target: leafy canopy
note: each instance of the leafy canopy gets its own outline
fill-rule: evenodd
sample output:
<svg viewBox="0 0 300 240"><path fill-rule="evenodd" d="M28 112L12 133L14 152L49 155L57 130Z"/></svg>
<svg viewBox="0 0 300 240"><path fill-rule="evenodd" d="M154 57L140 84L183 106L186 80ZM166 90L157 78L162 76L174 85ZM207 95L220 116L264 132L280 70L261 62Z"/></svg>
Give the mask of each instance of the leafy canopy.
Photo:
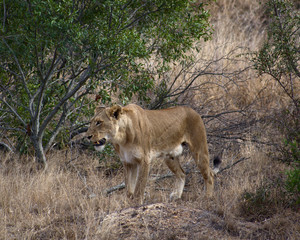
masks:
<svg viewBox="0 0 300 240"><path fill-rule="evenodd" d="M86 97L92 93L97 93L102 102L110 101L113 93L123 100L128 100L136 94L141 100L149 100L146 92L154 86L152 72L144 65L155 56L156 62L156 72L163 71L171 62L183 60L186 56L187 51L192 48L195 40L203 39L208 40L211 32L208 20L209 15L202 4L186 0L145 0L141 1L133 0L38 0L4 0L0 7L3 14L0 33L0 120L2 129L10 133L9 138L15 141L14 136L16 136L20 145L24 139L30 139L36 152L40 152L39 159L43 154L43 148L47 149L59 135L60 131L71 131L81 124L82 115L91 115L92 109L91 98Z"/></svg>

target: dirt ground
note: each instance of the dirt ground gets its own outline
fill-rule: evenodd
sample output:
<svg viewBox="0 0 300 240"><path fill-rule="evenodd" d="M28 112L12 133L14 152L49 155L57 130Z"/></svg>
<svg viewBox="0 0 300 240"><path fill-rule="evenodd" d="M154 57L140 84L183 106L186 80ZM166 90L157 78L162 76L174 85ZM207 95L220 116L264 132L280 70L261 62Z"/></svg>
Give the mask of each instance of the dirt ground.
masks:
<svg viewBox="0 0 300 240"><path fill-rule="evenodd" d="M187 239L294 239L295 235L289 238L289 232L298 231L298 237L300 237L299 228L295 229L288 223L293 220L293 227L297 221L300 227L300 219L290 212L286 214L286 217L278 222L274 219L267 220L263 223L247 222L241 219L232 217L232 219L225 219L217 214L204 210L196 209L186 206L182 206L185 204L167 203L157 203L133 208L129 208L107 215L101 222L97 236L102 239L126 239L130 240L137 239L176 239L180 240ZM279 233L284 228L287 235L283 236ZM270 232L270 225L276 227Z"/></svg>

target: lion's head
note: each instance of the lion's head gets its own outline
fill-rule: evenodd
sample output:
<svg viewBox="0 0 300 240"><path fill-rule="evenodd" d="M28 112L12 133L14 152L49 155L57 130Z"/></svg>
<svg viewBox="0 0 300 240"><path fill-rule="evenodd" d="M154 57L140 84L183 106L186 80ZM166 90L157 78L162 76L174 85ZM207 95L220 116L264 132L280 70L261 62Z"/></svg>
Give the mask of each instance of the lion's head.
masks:
<svg viewBox="0 0 300 240"><path fill-rule="evenodd" d="M107 141L116 142L120 137L122 130L119 122L123 111L121 106L116 105L109 108L101 107L96 108L94 117L91 119L90 126L86 134L86 135L94 145L95 149L98 151L102 151L104 148Z"/></svg>

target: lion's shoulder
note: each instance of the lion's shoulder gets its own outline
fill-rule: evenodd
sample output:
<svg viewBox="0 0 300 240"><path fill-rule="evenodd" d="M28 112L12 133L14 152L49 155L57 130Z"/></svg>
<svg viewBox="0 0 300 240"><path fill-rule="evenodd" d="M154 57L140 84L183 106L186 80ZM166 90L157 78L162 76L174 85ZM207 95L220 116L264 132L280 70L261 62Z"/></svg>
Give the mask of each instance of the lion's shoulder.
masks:
<svg viewBox="0 0 300 240"><path fill-rule="evenodd" d="M135 111L133 112L140 111L138 112L143 111L144 111L144 109L138 105L134 104L129 104L125 106L122 108L126 111Z"/></svg>

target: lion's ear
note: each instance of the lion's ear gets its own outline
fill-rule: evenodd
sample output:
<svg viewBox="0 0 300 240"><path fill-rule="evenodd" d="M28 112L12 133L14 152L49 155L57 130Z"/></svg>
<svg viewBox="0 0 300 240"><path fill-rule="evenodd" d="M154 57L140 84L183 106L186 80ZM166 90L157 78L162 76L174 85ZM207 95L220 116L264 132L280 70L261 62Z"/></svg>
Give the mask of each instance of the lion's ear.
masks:
<svg viewBox="0 0 300 240"><path fill-rule="evenodd" d="M119 119L121 114L122 114L123 111L121 106L117 105L112 106L109 110L108 108L108 114L111 118L112 117L116 119Z"/></svg>
<svg viewBox="0 0 300 240"><path fill-rule="evenodd" d="M95 109L95 114L97 114L103 111L106 107L103 105L99 106L98 105Z"/></svg>

